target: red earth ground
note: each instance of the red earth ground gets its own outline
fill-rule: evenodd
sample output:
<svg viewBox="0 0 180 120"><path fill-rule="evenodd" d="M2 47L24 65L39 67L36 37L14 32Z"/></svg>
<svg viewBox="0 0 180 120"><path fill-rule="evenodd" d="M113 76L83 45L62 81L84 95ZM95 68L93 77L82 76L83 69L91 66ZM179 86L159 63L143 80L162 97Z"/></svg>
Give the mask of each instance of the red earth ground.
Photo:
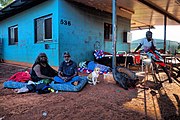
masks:
<svg viewBox="0 0 180 120"><path fill-rule="evenodd" d="M100 83L94 86L88 84L79 92L65 92L59 91L58 93L54 92L46 94L28 93L22 94L18 94L14 93L13 89L7 89L3 88L3 82L7 80L10 76L19 71L24 71L27 67L18 66L5 63L0 63L0 120L44 120L42 119L51 120L142 120L146 119L151 120L180 120L180 84L176 81L170 84L167 81L163 83L163 87L158 90L154 90L151 92L152 89L145 90L140 88L134 88L127 90L125 90L118 86L113 79L111 74L107 75L105 79L102 74L99 78ZM161 72L161 78L166 80L166 75ZM86 74L79 74L82 75L88 75ZM149 86L151 86L150 83L149 81Z"/></svg>

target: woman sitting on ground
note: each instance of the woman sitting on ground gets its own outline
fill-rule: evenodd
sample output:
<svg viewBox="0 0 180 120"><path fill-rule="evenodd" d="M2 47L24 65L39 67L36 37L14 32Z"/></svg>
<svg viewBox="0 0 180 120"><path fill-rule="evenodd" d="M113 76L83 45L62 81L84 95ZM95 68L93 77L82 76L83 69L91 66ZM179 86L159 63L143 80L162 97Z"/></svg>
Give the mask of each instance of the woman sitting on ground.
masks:
<svg viewBox="0 0 180 120"><path fill-rule="evenodd" d="M31 76L33 82L37 82L43 79L47 79L52 80L54 79L54 75L55 76L59 73L53 69L48 63L48 59L46 54L44 53L40 53L37 58L35 62L32 67Z"/></svg>
<svg viewBox="0 0 180 120"><path fill-rule="evenodd" d="M35 91L36 87L36 85L41 84L39 83L49 84L53 79L54 81L54 77L57 76L58 72L51 67L48 63L48 59L46 54L44 53L40 53L37 58L35 62L32 67L31 76L32 81L29 81L27 86L24 87L20 89L18 89L14 90L18 93L33 91Z"/></svg>

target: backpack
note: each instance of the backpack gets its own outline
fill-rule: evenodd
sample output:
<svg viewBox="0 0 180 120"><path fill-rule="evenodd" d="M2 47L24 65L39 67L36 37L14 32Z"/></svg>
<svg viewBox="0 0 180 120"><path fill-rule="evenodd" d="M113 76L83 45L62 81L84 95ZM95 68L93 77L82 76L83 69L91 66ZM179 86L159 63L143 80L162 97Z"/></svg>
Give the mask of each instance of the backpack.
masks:
<svg viewBox="0 0 180 120"><path fill-rule="evenodd" d="M114 68L113 71L113 76L115 80L120 86L121 87L125 89L126 90L128 90L128 88L133 87L133 88L135 87L138 80L136 75L135 74L135 73L130 70L126 68L121 66L118 66Z"/></svg>
<svg viewBox="0 0 180 120"><path fill-rule="evenodd" d="M38 84L36 86L36 93L41 94L50 93L51 91L47 88L50 88L50 86L46 84L42 83Z"/></svg>

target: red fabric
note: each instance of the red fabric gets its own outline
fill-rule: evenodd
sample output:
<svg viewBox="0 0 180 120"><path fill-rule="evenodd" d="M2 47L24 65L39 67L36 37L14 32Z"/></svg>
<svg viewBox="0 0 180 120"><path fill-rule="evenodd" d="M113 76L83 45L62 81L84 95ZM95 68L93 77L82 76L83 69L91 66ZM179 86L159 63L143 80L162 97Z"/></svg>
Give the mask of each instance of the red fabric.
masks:
<svg viewBox="0 0 180 120"><path fill-rule="evenodd" d="M165 67L167 65L162 61L160 62L155 62L161 66ZM153 50L150 50L150 52L154 54L156 59L159 59L159 56L156 54L155 54Z"/></svg>
<svg viewBox="0 0 180 120"><path fill-rule="evenodd" d="M108 52L104 52L104 55L112 55L112 54Z"/></svg>
<svg viewBox="0 0 180 120"><path fill-rule="evenodd" d="M119 57L124 55L122 54L118 54Z"/></svg>
<svg viewBox="0 0 180 120"><path fill-rule="evenodd" d="M9 78L8 80L10 80L18 82L26 82L30 80L31 80L31 76L30 76L29 72L18 72L16 73Z"/></svg>
<svg viewBox="0 0 180 120"><path fill-rule="evenodd" d="M163 62L155 62L161 66L165 67L167 65Z"/></svg>
<svg viewBox="0 0 180 120"><path fill-rule="evenodd" d="M134 56L135 58L135 64L140 64L140 55L136 55Z"/></svg>

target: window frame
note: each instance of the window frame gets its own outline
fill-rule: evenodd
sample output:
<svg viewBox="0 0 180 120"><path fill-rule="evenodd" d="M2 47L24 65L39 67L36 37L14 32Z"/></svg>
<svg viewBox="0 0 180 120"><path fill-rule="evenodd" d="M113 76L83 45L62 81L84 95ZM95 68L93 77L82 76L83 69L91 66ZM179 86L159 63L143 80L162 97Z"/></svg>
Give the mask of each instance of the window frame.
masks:
<svg viewBox="0 0 180 120"><path fill-rule="evenodd" d="M18 44L18 24L8 27L8 45L15 45ZM15 33L16 32L15 29L17 29L17 34ZM13 38L12 38L13 37ZM13 39L13 40L12 40Z"/></svg>
<svg viewBox="0 0 180 120"><path fill-rule="evenodd" d="M53 31L53 30L52 26L53 28L52 24L53 26L52 21L52 14L47 14L49 15L44 16L34 19L34 26L35 38L34 42L37 43L45 42L52 41L53 37L52 33ZM46 30L45 21L49 19L51 19L51 27L50 25L51 29L50 32L51 30L51 38L47 39L46 36L45 32L46 34ZM42 19L42 25L41 26L43 31L41 31L43 35L42 38L42 40L38 40L37 37L38 39L37 27L37 23L38 25L37 20L38 20Z"/></svg>
<svg viewBox="0 0 180 120"><path fill-rule="evenodd" d="M132 33L130 32L123 32L123 43L131 43L132 39Z"/></svg>
<svg viewBox="0 0 180 120"><path fill-rule="evenodd" d="M112 41L112 24L109 23L106 23L104 22L104 41ZM107 35L107 34L109 34ZM106 37L106 36L108 36ZM108 38L107 38L108 37Z"/></svg>

